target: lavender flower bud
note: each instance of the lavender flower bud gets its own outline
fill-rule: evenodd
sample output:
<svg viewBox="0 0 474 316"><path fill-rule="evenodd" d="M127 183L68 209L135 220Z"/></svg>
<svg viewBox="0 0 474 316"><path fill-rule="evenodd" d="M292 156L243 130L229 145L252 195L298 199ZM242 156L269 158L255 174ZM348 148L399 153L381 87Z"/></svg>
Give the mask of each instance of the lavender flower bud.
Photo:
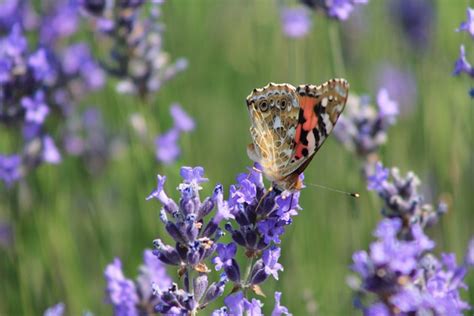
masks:
<svg viewBox="0 0 474 316"><path fill-rule="evenodd" d="M193 280L193 285L195 298L197 302L199 302L203 296L207 289L208 285L208 278L206 274L201 274Z"/></svg>
<svg viewBox="0 0 474 316"><path fill-rule="evenodd" d="M226 265L224 266L224 270L229 280L238 283L240 282L240 269L238 264L236 260L235 259L231 259L231 263L230 265Z"/></svg>

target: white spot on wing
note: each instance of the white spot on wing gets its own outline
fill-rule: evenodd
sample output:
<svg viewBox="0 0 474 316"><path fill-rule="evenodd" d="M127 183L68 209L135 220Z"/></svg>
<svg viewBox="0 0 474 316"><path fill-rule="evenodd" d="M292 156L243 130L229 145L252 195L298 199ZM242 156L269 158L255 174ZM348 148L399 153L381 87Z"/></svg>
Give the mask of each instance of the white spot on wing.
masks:
<svg viewBox="0 0 474 316"><path fill-rule="evenodd" d="M323 121L326 127L326 131L329 133L333 128L333 125L330 119L328 114L325 113L321 115L323 119Z"/></svg>
<svg viewBox="0 0 474 316"><path fill-rule="evenodd" d="M327 98L323 98L321 102L321 105L324 107L326 107L328 102L328 99Z"/></svg>
<svg viewBox="0 0 474 316"><path fill-rule="evenodd" d="M281 120L279 116L276 116L274 120L273 128L276 129L282 127L282 125Z"/></svg>

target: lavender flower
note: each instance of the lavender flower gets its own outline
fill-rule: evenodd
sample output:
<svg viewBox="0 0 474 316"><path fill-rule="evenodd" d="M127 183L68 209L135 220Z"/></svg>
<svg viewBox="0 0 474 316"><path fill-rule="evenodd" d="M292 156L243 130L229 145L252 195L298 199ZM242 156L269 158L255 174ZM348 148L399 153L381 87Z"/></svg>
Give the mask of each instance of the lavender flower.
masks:
<svg viewBox="0 0 474 316"><path fill-rule="evenodd" d="M180 155L181 151L178 143L180 134L179 130L175 128L171 128L171 129L157 137L155 140L156 152L156 156L157 160L165 164L170 164L176 161Z"/></svg>
<svg viewBox="0 0 474 316"><path fill-rule="evenodd" d="M62 303L58 303L58 304L51 307L46 310L43 315L46 316L60 316L64 315L65 309L65 305Z"/></svg>
<svg viewBox="0 0 474 316"><path fill-rule="evenodd" d="M461 315L463 311L469 309L469 305L461 300L459 293L460 288L465 287L462 281L468 271L466 266L456 264L454 255L443 255L441 262L428 252L436 245L423 232L420 225L416 223L409 227L411 231L410 238L397 238L402 231L402 221L396 217L392 219L385 219L380 222L375 234L378 240L370 245L370 252L362 251L356 252L353 256L354 263L352 268L362 280L359 287L357 288L356 305L363 310L365 315L390 315L398 313L406 313L446 315ZM361 299L366 296L375 297L369 305L363 304Z"/></svg>
<svg viewBox="0 0 474 316"><path fill-rule="evenodd" d="M165 83L187 67L187 60L180 58L171 64L169 54L164 52L162 46L162 34L164 28L160 19L160 1L152 1L149 14L146 18L142 18L146 1L121 1L115 0L106 5L104 1L88 0L82 0L82 7L96 23L98 32L113 43L107 60L103 62L109 74L121 79L117 86L117 90L122 93L137 94L143 98L148 98L150 94L159 91Z"/></svg>
<svg viewBox="0 0 474 316"><path fill-rule="evenodd" d="M369 0L301 0L301 2L305 4L311 8L317 10L321 10L325 12L328 17L338 20L347 20L352 13L354 9L355 5L363 4L367 4Z"/></svg>
<svg viewBox="0 0 474 316"><path fill-rule="evenodd" d="M424 203L424 197L418 192L420 184L418 177L412 172L407 173L405 177L401 176L398 168L392 168L389 172L380 162L377 163L373 172L367 176L368 189L376 191L385 204L381 214L390 218L400 218L403 222L405 228L416 223L423 227L430 226L437 222L440 216L446 212L446 208L444 203L440 203L436 209L430 204ZM391 175L392 181L388 180Z"/></svg>
<svg viewBox="0 0 474 316"><path fill-rule="evenodd" d="M467 61L465 53L465 49L464 45L460 45L460 53L459 57L456 61L454 66L453 75L457 76L461 74L461 73L465 73L472 77L474 77L474 71L470 63Z"/></svg>
<svg viewBox="0 0 474 316"><path fill-rule="evenodd" d="M310 15L307 9L303 7L297 7L293 8L283 8L281 11L281 16L283 31L286 36L290 38L300 38L304 37L309 33L312 23Z"/></svg>
<svg viewBox="0 0 474 316"><path fill-rule="evenodd" d="M228 279L234 282L240 282L240 269L237 262L234 258L237 251L237 247L235 243L231 243L227 245L222 244L218 244L216 250L219 255L212 260L215 265L215 269L218 271L224 268L226 275Z"/></svg>
<svg viewBox="0 0 474 316"><path fill-rule="evenodd" d="M474 9L468 8L467 9L467 16L466 21L462 22L457 30L455 31L460 32L465 31L469 33L472 36L470 37L474 37Z"/></svg>
<svg viewBox="0 0 474 316"><path fill-rule="evenodd" d="M213 315L243 315L244 311L247 315L260 315L262 304L257 300L244 298L244 292L251 290L258 294L262 293L259 285L271 276L278 280L278 273L284 269L278 261L282 250L274 245L275 239L265 239L271 232L261 231L259 223L268 222L273 235L281 235L284 231L283 227L291 223L291 217L297 214L299 193L281 192L275 189L268 192L264 189L261 171L253 167L248 174L238 175L238 184L231 187L229 200L224 200L222 185L216 185L212 196L201 201L199 195L201 184L208 181L204 176L203 167L182 167L180 173L184 181L177 188L181 195L178 204L163 191L166 178L159 175L157 188L146 199L157 199L162 205L160 219L165 225L166 232L173 240L173 244L167 244L160 239L154 241L155 248L154 255L165 264L178 267L178 274L183 277L183 287L173 284L168 288L155 286L154 291L160 302L155 306L155 311L164 314L194 313L198 310L204 309L211 302L224 293L224 288L227 282L233 282L235 293L225 298L226 307L214 311ZM248 257L257 260L248 266L244 276L236 257L239 248L243 249ZM227 230L231 232L233 241L227 244L217 243L223 233L218 225L224 220L228 221L225 225ZM208 260L212 261L216 271L223 271L219 281L211 283L208 278L209 269ZM278 294L276 300L275 315L288 314L287 308L280 306ZM240 227L236 229L232 228L231 220L235 220ZM210 216L214 209L215 213Z"/></svg>
<svg viewBox="0 0 474 316"><path fill-rule="evenodd" d="M389 96L393 98L399 104L400 114L408 114L412 112L417 100L417 83L411 71L402 69L389 64L385 64L378 68L376 77L378 82L383 84L377 88L380 90L385 88L387 91Z"/></svg>
<svg viewBox="0 0 474 316"><path fill-rule="evenodd" d="M264 187L261 170L257 166L250 170L248 174L240 174L237 178L238 184L231 186L228 206L239 227L236 230L230 223L226 225L226 230L230 232L234 241L239 245L245 247L247 256L251 257L254 256L271 245L272 242L278 244L280 241L279 237L283 234L286 226L292 223L292 217L296 215L299 208L298 202L299 198L299 192L291 193L285 191L283 193L277 190L266 191Z"/></svg>
<svg viewBox="0 0 474 316"><path fill-rule="evenodd" d="M204 177L204 170L200 167L193 168L183 167L180 171L184 181L177 187L182 195L178 204L167 196L163 189L166 178L159 175L157 188L146 199L157 199L163 206L160 217L165 226L167 232L175 242L175 246L167 245L160 238L154 241L155 248L154 255L165 264L178 266L180 275L185 275L184 288L180 290L176 284L166 290L156 288L156 295L160 297L161 301L156 307L156 311L167 314L171 311L183 313L194 311L204 307L210 302L222 294L226 280L218 284L214 283L209 286L206 274L210 271L205 261L211 257L218 247L222 260L217 263L227 271L232 264L232 246L226 247L222 245L217 246L216 242L223 234L219 226L220 221L228 217L227 213L219 215L221 209L217 209L217 214L208 220L204 219L209 215L216 205L221 205L222 199L222 186L216 185L213 196L201 201L199 192L202 188L200 184L208 180ZM191 278L194 272L199 274L199 278ZM168 219L169 215L173 219Z"/></svg>
<svg viewBox="0 0 474 316"><path fill-rule="evenodd" d="M474 265L474 238L472 238L469 243L468 245L468 249L466 253L465 262L467 265L473 267Z"/></svg>
<svg viewBox="0 0 474 316"><path fill-rule="evenodd" d="M427 48L431 39L434 21L435 17L435 13L433 1L429 0L419 0L415 1L409 0L390 0L389 3L388 9L396 24L401 30L407 39L411 47L417 50L423 50Z"/></svg>
<svg viewBox="0 0 474 316"><path fill-rule="evenodd" d="M19 179L20 179L22 175L21 162L21 157L18 155L9 155L11 156L0 155L0 179L8 186L10 186Z"/></svg>
<svg viewBox="0 0 474 316"><path fill-rule="evenodd" d="M393 125L398 114L398 104L389 97L387 90L381 89L377 96L378 110L371 106L367 97L359 97L353 94L348 99L345 113L341 115L338 123L335 128L334 133L337 139L347 148L366 160L370 158L369 156L375 153L379 147L385 143L387 139L387 130L389 126Z"/></svg>
<svg viewBox="0 0 474 316"><path fill-rule="evenodd" d="M144 250L144 264L140 267L140 271L139 275L135 281L129 279L124 276L122 269L121 261L117 258L110 264L106 267L105 276L107 283L107 295L108 301L114 308L114 315L120 316L139 315L150 314L154 312L154 308L160 301L159 297L153 294L156 288L167 288L171 286L171 279L167 274L164 266L153 254L151 250Z"/></svg>
<svg viewBox="0 0 474 316"><path fill-rule="evenodd" d="M275 305L271 315L272 316L291 315L286 307L281 305L281 292L275 292L274 299L275 297Z"/></svg>
<svg viewBox="0 0 474 316"><path fill-rule="evenodd" d="M21 159L21 177L43 163L57 163L61 161L60 150L56 148L54 135L48 132L48 128L58 129L68 117L72 110L86 93L103 86L103 75L101 70L93 60L85 44L74 44L67 46L65 41L78 30L78 7L71 1L59 1L53 6L45 2L41 4L42 17L35 19L35 28L31 27L31 18L34 14L33 8L24 1L15 1L15 22L10 24L5 35L0 41L0 123L9 128L8 132L23 140L19 148L15 149ZM76 71L70 70L75 56L80 59L76 61ZM30 32L33 38L37 38L38 42L28 43Z"/></svg>
<svg viewBox="0 0 474 316"><path fill-rule="evenodd" d="M120 259L116 258L112 263L108 265L105 271L105 276L107 283L107 292L109 301L114 307L114 314L126 316L127 315L133 316L134 315L138 315L137 306L139 300L138 297L136 287L132 280L125 278L122 271L122 267Z"/></svg>
<svg viewBox="0 0 474 316"><path fill-rule="evenodd" d="M170 108L170 112L174 122L174 126L166 132L158 136L155 140L156 154L157 160L165 164L170 164L176 161L180 155L181 151L178 142L182 133L192 131L195 127L195 121L184 111L180 105L175 103Z"/></svg>
<svg viewBox="0 0 474 316"><path fill-rule="evenodd" d="M244 297L243 293L240 291L226 297L224 301L226 306L214 311L211 316L240 316L244 315L251 316L263 315L262 310L263 304L258 300L254 298L250 301ZM275 292L275 305L271 315L274 316L291 315L288 311L288 309L280 304L281 294L280 292Z"/></svg>

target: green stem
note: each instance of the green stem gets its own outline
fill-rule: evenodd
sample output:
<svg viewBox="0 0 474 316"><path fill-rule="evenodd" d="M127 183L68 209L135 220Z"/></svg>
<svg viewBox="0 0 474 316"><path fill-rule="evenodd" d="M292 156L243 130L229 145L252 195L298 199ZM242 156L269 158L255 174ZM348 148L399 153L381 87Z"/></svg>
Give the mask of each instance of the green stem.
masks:
<svg viewBox="0 0 474 316"><path fill-rule="evenodd" d="M345 74L344 58L343 58L341 41L340 37L339 26L336 22L331 22L328 28L329 32L329 38L331 50L332 59L333 67L333 71L336 76L344 76Z"/></svg>
<svg viewBox="0 0 474 316"><path fill-rule="evenodd" d="M248 288L250 281L250 275L253 265L254 258L253 256L249 258L249 262L247 266L244 279L245 281L243 285L243 289L244 297L248 298L247 297Z"/></svg>
<svg viewBox="0 0 474 316"><path fill-rule="evenodd" d="M186 268L186 275L188 280L189 286L189 292L194 298L194 277L193 268L188 266ZM194 308L190 313L191 316L196 316L197 314L197 308Z"/></svg>

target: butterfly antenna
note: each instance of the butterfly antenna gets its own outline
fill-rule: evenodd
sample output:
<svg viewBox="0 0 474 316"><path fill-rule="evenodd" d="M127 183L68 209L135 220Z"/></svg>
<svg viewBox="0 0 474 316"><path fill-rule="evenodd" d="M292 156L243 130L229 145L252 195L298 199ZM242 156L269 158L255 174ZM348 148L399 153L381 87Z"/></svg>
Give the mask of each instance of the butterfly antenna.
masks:
<svg viewBox="0 0 474 316"><path fill-rule="evenodd" d="M350 196L355 198L359 198L360 196L360 194L356 192L349 192L336 189L321 185L317 184L309 183L305 183L305 185L309 185L311 186L320 188L328 190L334 192L339 193Z"/></svg>

